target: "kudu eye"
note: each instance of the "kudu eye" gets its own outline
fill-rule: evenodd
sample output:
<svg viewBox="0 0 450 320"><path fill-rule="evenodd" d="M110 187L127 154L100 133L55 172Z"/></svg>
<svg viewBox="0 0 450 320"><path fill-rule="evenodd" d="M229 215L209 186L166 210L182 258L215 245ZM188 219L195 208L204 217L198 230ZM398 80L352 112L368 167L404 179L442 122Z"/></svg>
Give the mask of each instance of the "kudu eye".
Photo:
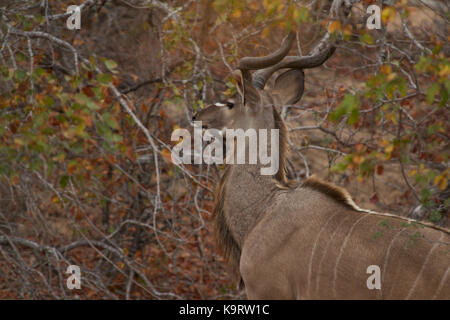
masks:
<svg viewBox="0 0 450 320"><path fill-rule="evenodd" d="M234 102L230 101L225 101L227 102L216 102L214 105L218 107L225 107L225 105L228 109L232 109L234 106Z"/></svg>

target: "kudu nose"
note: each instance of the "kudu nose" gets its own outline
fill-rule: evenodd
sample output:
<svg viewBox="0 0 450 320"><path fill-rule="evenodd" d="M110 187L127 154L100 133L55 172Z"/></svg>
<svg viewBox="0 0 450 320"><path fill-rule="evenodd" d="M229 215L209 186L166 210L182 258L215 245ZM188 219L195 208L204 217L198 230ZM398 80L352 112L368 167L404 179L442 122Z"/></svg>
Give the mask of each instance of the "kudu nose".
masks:
<svg viewBox="0 0 450 320"><path fill-rule="evenodd" d="M192 117L192 121L195 121L196 120L196 116L194 114Z"/></svg>

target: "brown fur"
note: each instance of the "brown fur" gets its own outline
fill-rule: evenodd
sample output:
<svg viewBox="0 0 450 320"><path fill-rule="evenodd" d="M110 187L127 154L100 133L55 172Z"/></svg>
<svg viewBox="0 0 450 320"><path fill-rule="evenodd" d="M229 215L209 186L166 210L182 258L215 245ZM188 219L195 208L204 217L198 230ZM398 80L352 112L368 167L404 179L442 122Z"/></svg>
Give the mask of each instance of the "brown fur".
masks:
<svg viewBox="0 0 450 320"><path fill-rule="evenodd" d="M234 276L240 285L243 285L239 272L241 249L238 243L234 238L229 228L223 206L226 193L225 187L229 177L230 167L227 167L215 191L215 196L214 209L213 213L216 232L216 242L219 249L230 266ZM280 143L279 148L279 169L275 177L277 184L282 188L290 188L295 184L287 179L287 173L286 163L287 143L287 129L277 110L273 106L273 113L275 124L275 128L279 130Z"/></svg>
<svg viewBox="0 0 450 320"><path fill-rule="evenodd" d="M356 209L353 204L351 196L348 191L340 187L322 180L314 176L312 176L303 183L303 187L308 187L319 191L325 194L339 202L343 203L347 206L352 209Z"/></svg>
<svg viewBox="0 0 450 320"><path fill-rule="evenodd" d="M301 187L294 187L287 177L287 129L274 106L273 91L278 106L292 104L299 100L303 91L303 72L299 70L290 70L277 77L271 89L258 91L249 81L250 75L243 63L236 79L242 100L232 108L219 108L209 107L197 113L196 120L205 121L208 128L261 129L279 128L279 171L273 176L258 175L260 166L227 166L222 179L216 189L214 215L218 246L241 283L244 281L248 299L327 299L334 298L359 299L394 298L449 298L450 268L448 264L448 254L449 232L428 228L416 230L398 220L412 220L386 213L379 213L360 208L355 204L347 191L314 177L307 179ZM383 291L368 290L366 269L370 264L382 267ZM309 67L320 65L334 50L333 46L312 57L315 63L308 63ZM269 113L272 106L273 115Z"/></svg>
<svg viewBox="0 0 450 320"><path fill-rule="evenodd" d="M215 191L215 198L213 214L216 232L216 242L219 249L230 266L233 274L237 281L241 282L241 278L239 272L239 266L241 253L241 249L238 243L234 238L229 228L223 206L226 193L225 187L229 177L230 167L227 167ZM287 138L288 133L284 122L275 107L273 107L273 113L275 124L275 128L279 130L279 169L275 177L277 186L283 189L291 189L297 186L296 182L291 181L287 178L286 157L288 151ZM344 189L326 182L313 176L304 182L303 186L312 188L320 191L330 196L336 200L347 204L350 208L355 209L349 200L351 197L348 192Z"/></svg>
<svg viewBox="0 0 450 320"><path fill-rule="evenodd" d="M224 205L226 194L226 188L230 175L231 167L227 166L223 175L215 191L214 216L214 220L216 232L216 239L217 245L230 267L235 280L239 287L243 288L244 284L239 269L242 249L232 234L227 221L224 209ZM287 178L286 160L287 148L287 130L285 125L279 114L274 107L273 112L275 123L275 128L280 130L279 151L279 170L275 176L275 184L281 189L294 189L298 186ZM345 189L322 180L314 176L312 176L303 183L301 187L310 188L319 191L338 202L342 203L350 209L356 211L368 211L360 208L354 203L350 194ZM384 215L391 217L409 221L410 219L389 214L370 212L376 215ZM448 233L449 231L435 226L421 223Z"/></svg>
<svg viewBox="0 0 450 320"><path fill-rule="evenodd" d="M226 192L224 187L227 185L227 181L229 177L230 167L227 167L215 191L214 209L213 214L216 233L216 242L219 249L230 266L233 275L239 283L241 280L239 273L239 268L241 249L231 233L226 220L226 217L223 206Z"/></svg>

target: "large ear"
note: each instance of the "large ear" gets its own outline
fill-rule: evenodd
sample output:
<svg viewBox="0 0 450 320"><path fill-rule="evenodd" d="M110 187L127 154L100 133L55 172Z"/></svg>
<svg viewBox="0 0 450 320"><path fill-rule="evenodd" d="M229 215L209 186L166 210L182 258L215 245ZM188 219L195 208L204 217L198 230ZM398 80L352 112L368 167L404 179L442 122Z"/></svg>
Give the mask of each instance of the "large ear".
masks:
<svg viewBox="0 0 450 320"><path fill-rule="evenodd" d="M236 70L233 72L233 76L236 82L237 89L242 99L243 104L251 107L255 106L259 106L261 102L261 97L259 91L254 87L250 81L245 78L240 70Z"/></svg>
<svg viewBox="0 0 450 320"><path fill-rule="evenodd" d="M283 105L295 104L297 102L301 99L304 89L304 74L303 70L295 69L291 69L281 74L276 78L275 83L271 91L271 93L277 103Z"/></svg>

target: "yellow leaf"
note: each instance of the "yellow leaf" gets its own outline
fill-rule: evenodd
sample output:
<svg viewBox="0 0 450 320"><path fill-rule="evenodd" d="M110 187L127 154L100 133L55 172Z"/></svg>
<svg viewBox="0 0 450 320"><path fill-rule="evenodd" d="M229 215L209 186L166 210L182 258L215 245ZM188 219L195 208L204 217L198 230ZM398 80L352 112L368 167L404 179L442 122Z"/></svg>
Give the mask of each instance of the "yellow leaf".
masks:
<svg viewBox="0 0 450 320"><path fill-rule="evenodd" d="M434 181L434 185L438 186L441 190L442 190L446 189L448 184L448 180L446 176L446 172L443 173L443 174L436 177L435 177Z"/></svg>
<svg viewBox="0 0 450 320"><path fill-rule="evenodd" d="M437 176L436 176L434 180L434 185L436 185L436 186L440 184L440 182L443 178L443 176L441 175Z"/></svg>
<svg viewBox="0 0 450 320"><path fill-rule="evenodd" d="M269 34L270 33L270 29L267 27L265 27L262 32L261 35L262 38L266 38Z"/></svg>
<svg viewBox="0 0 450 320"><path fill-rule="evenodd" d="M383 9L382 14L382 22L386 24L387 23L393 20L396 14L396 12L395 8L391 7L387 7Z"/></svg>
<svg viewBox="0 0 450 320"><path fill-rule="evenodd" d="M440 184L440 188L441 190L445 190L446 189L448 184L448 180L445 178L443 179L442 180Z"/></svg>
<svg viewBox="0 0 450 320"><path fill-rule="evenodd" d="M446 64L448 65L446 65L442 68L443 69L439 71L439 76L442 77L448 77L446 76L450 75L450 65Z"/></svg>
<svg viewBox="0 0 450 320"><path fill-rule="evenodd" d="M340 21L334 21L329 25L328 30L330 33L334 33L336 31L341 31L342 29Z"/></svg>
<svg viewBox="0 0 450 320"><path fill-rule="evenodd" d="M23 139L19 138L14 138L14 143L19 146L21 146L25 145L25 143Z"/></svg>
<svg viewBox="0 0 450 320"><path fill-rule="evenodd" d="M395 114L392 114L391 116L391 120L394 125L397 125L397 119Z"/></svg>
<svg viewBox="0 0 450 320"><path fill-rule="evenodd" d="M352 25L348 24L344 27L343 33L346 35L350 36L352 33L353 29Z"/></svg>
<svg viewBox="0 0 450 320"><path fill-rule="evenodd" d="M360 164L363 162L364 162L365 158L366 157L362 156L357 155L353 157L353 161L354 163L359 165Z"/></svg>
<svg viewBox="0 0 450 320"><path fill-rule="evenodd" d="M240 9L236 9L232 12L231 17L236 18L240 18L242 15L242 11Z"/></svg>
<svg viewBox="0 0 450 320"><path fill-rule="evenodd" d="M299 10L294 10L293 13L293 18L294 20L298 20L298 19L300 15Z"/></svg>
<svg viewBox="0 0 450 320"><path fill-rule="evenodd" d="M259 5L257 1L254 1L250 3L249 8L253 10L257 10L259 9Z"/></svg>
<svg viewBox="0 0 450 320"><path fill-rule="evenodd" d="M388 75L392 72L392 69L390 65L387 65L385 64L380 67L380 72L385 74Z"/></svg>
<svg viewBox="0 0 450 320"><path fill-rule="evenodd" d="M397 76L398 75L394 72L395 73L390 73L387 78L388 81L390 81L396 78Z"/></svg>
<svg viewBox="0 0 450 320"><path fill-rule="evenodd" d="M172 163L171 152L171 151L167 149L163 149L161 152L161 154L164 160L165 160L170 163Z"/></svg>
<svg viewBox="0 0 450 320"><path fill-rule="evenodd" d="M385 147L385 152L387 153L391 153L393 151L394 147L394 145L392 144L389 145Z"/></svg>

